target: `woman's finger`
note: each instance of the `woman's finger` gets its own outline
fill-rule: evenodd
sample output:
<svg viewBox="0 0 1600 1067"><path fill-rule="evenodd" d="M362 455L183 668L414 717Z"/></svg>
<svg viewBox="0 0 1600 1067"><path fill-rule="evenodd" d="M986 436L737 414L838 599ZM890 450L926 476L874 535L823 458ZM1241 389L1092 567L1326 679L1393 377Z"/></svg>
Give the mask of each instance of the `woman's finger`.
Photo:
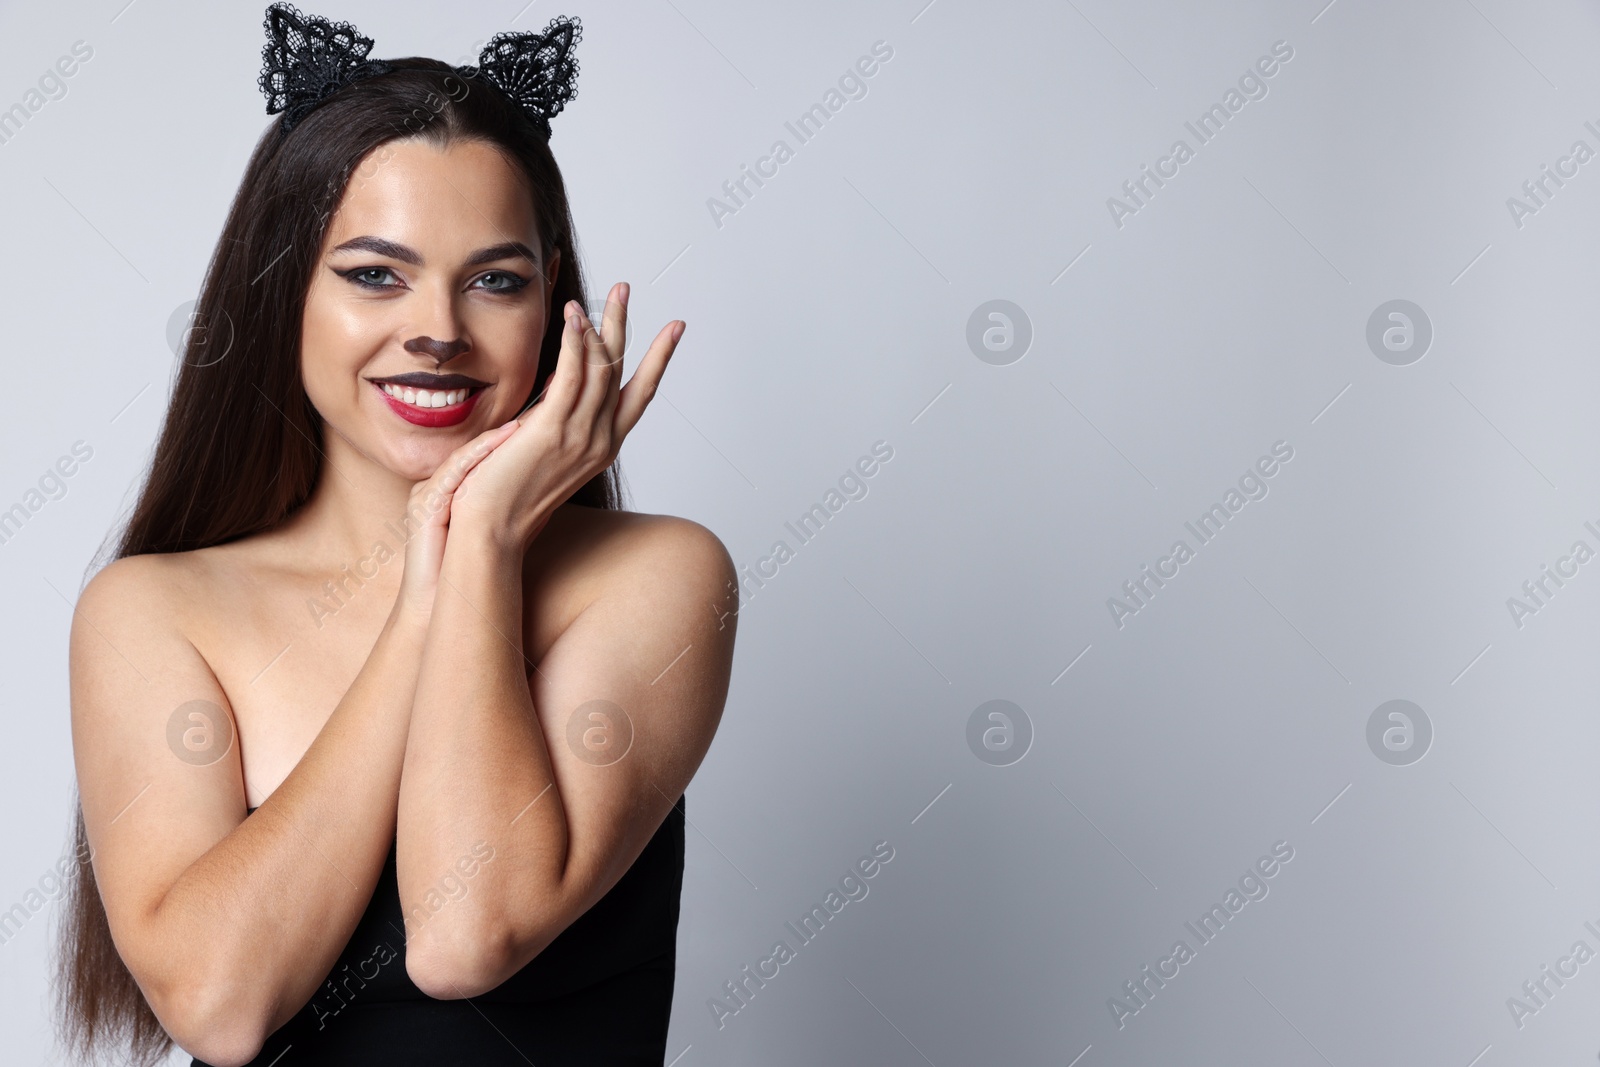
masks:
<svg viewBox="0 0 1600 1067"><path fill-rule="evenodd" d="M614 421L614 441L619 443L639 421L646 407L655 394L668 362L687 325L679 320L666 325L652 343L632 377L621 390Z"/></svg>
<svg viewBox="0 0 1600 1067"><path fill-rule="evenodd" d="M518 422L526 422L534 412L543 411L547 417L563 421L569 416L579 396L583 382L583 340L581 310L575 301L569 301L561 311L564 321L561 344L556 366L547 379L537 403L519 416Z"/></svg>
<svg viewBox="0 0 1600 1067"><path fill-rule="evenodd" d="M626 341L627 300L630 294L630 287L625 281L613 286L609 294L603 312L602 334L613 361L619 364L623 358Z"/></svg>
<svg viewBox="0 0 1600 1067"><path fill-rule="evenodd" d="M603 313L604 329L603 337L613 358L613 364L608 383L608 389L602 411L609 414L614 411L620 391L625 363L627 304L631 289L628 283L622 282L613 286Z"/></svg>
<svg viewBox="0 0 1600 1067"><path fill-rule="evenodd" d="M584 379L579 397L569 417L585 428L595 425L611 387L611 379L617 376L618 367L603 339L584 313L582 317L583 354L582 368Z"/></svg>
<svg viewBox="0 0 1600 1067"><path fill-rule="evenodd" d="M472 440L455 449L439 466L426 482L427 488L423 490L424 502L431 491L436 490L443 494L448 501L467 475L473 469L500 444L510 437L519 425L514 419L503 425L481 433Z"/></svg>

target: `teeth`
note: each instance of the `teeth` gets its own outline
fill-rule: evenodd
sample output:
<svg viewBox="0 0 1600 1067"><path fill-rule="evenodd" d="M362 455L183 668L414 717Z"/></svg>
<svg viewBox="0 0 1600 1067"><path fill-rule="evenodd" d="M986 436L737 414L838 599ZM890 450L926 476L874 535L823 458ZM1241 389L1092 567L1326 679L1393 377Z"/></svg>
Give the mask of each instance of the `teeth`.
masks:
<svg viewBox="0 0 1600 1067"><path fill-rule="evenodd" d="M422 408L439 408L456 404L465 400L470 394L470 389L444 390L421 390L389 383L383 383L382 388L387 395L411 405Z"/></svg>

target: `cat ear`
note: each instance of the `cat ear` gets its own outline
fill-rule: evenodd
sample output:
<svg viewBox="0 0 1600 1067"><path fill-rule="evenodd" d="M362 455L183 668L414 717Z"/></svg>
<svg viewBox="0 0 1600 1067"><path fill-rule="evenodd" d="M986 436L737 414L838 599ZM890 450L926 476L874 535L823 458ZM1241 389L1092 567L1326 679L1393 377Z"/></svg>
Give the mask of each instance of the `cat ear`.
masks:
<svg viewBox="0 0 1600 1067"><path fill-rule="evenodd" d="M575 95L579 65L573 54L576 45L581 39L581 23L576 17L553 18L542 33L500 33L491 38L481 52L479 65L457 68L466 77L481 76L519 105L548 141L551 132L550 121Z"/></svg>
<svg viewBox="0 0 1600 1067"><path fill-rule="evenodd" d="M319 16L306 16L288 3L274 3L267 8L264 24L268 41L262 50L263 70L257 82L267 99L267 114L283 113L282 128L286 132L323 99L349 82L390 71L389 64L366 59L374 43L347 22L334 22Z"/></svg>

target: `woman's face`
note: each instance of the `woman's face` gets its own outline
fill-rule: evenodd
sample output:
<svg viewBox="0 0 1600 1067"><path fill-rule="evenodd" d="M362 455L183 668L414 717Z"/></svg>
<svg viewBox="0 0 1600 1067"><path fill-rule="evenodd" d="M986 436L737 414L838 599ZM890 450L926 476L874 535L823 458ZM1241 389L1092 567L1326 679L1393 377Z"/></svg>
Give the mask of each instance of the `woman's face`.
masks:
<svg viewBox="0 0 1600 1067"><path fill-rule="evenodd" d="M309 398L329 428L370 459L415 482L428 477L456 446L515 417L534 384L559 257L545 263L525 177L496 148L482 141L460 141L442 149L420 140L399 140L378 147L356 167L322 244L302 320L301 371Z"/></svg>

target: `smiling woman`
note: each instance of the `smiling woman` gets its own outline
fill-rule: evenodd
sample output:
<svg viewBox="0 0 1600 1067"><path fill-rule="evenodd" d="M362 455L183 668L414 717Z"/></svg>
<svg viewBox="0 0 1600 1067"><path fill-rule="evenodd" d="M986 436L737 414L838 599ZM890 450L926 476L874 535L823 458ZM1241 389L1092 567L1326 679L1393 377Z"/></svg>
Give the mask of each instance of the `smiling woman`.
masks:
<svg viewBox="0 0 1600 1067"><path fill-rule="evenodd" d="M371 42L352 28L272 5L262 85L277 121L252 155L197 300L197 319L237 324L228 352L208 353L209 331L192 330L148 478L111 562L83 590L71 634L72 730L79 791L76 869L60 952L60 1021L70 1051L156 1063L176 1041L198 1065L327 1064L662 1063L672 997L686 789L713 739L728 689L735 632L723 619L734 568L720 540L690 520L622 511L614 459L651 400L684 326L664 325L624 385L628 284L611 287L599 331L588 319L563 181L548 147L549 120L572 97L578 24L556 19L543 34L497 35L471 69L422 58L367 61ZM360 567L362 595L309 618L304 604L398 528L402 567ZM216 751L184 748L198 706Z"/></svg>
<svg viewBox="0 0 1600 1067"><path fill-rule="evenodd" d="M390 420L373 417L385 410L416 426L434 429L468 423L482 397L514 403L531 395L551 298L562 267L559 248L542 255L528 186L494 146L476 140L414 140L387 145L388 161L373 177L347 193L329 228L321 268L314 273L305 307L302 368L307 394L322 416L338 426L350 400L349 414L387 438L397 429ZM470 240L483 232L495 239L497 227L523 237L472 248ZM403 435L395 444L427 450L437 434ZM443 374L445 365L494 371L492 381L456 370ZM347 385L364 382L351 397ZM415 370L420 358L431 370ZM417 481L427 475L415 467Z"/></svg>

